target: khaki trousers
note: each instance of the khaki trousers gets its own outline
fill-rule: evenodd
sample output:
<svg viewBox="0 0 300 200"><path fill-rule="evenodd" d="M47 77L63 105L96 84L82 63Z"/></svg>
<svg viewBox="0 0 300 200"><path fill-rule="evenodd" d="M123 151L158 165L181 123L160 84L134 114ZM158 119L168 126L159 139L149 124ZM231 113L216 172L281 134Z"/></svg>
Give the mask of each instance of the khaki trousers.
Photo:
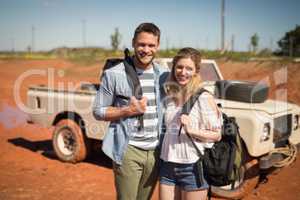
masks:
<svg viewBox="0 0 300 200"><path fill-rule="evenodd" d="M115 185L117 193L117 200L147 200L151 199L157 180L159 168L158 167L159 159L159 155L157 151L151 150L143 150L130 145L129 144L123 159L122 165L118 165L115 163L113 163L113 167L115 180Z"/></svg>

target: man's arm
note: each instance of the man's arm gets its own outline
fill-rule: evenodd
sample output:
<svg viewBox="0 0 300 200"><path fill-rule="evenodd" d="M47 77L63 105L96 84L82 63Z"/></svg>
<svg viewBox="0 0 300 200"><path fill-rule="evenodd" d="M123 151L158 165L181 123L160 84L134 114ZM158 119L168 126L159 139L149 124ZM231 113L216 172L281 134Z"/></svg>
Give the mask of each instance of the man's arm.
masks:
<svg viewBox="0 0 300 200"><path fill-rule="evenodd" d="M141 100L137 100L135 97L131 97L130 102L128 106L120 107L116 107L112 106L115 97L114 90L115 86L114 88L115 81L113 80L115 76L110 76L108 73L104 72L99 89L97 92L94 103L93 110L94 117L98 120L114 121L125 117L129 117L138 115L143 114L146 110L147 100L144 96Z"/></svg>
<svg viewBox="0 0 300 200"><path fill-rule="evenodd" d="M102 120L111 121L119 120L120 118L124 118L128 117L135 116L142 114L146 111L147 101L146 97L144 97L140 100L138 100L134 97L131 97L129 106L121 107L115 107L111 106L107 107L106 111L102 119Z"/></svg>

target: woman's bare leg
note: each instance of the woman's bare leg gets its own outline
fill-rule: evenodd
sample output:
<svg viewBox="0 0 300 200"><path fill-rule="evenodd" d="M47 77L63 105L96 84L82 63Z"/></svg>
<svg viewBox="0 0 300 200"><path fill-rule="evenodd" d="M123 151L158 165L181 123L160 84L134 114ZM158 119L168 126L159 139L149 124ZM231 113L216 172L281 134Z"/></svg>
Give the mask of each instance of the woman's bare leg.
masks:
<svg viewBox="0 0 300 200"><path fill-rule="evenodd" d="M159 184L159 199L162 200L181 200L180 190L181 189L176 186L174 186L163 184Z"/></svg>
<svg viewBox="0 0 300 200"><path fill-rule="evenodd" d="M206 200L207 198L207 191L206 189L204 190L188 191L183 191L182 189L182 200Z"/></svg>

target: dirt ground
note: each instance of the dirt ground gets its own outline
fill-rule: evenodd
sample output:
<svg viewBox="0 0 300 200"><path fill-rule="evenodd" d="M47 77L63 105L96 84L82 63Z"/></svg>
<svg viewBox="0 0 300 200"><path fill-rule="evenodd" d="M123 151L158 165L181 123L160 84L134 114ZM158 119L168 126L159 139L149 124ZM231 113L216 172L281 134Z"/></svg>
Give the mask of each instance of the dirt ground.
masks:
<svg viewBox="0 0 300 200"><path fill-rule="evenodd" d="M61 60L28 61L22 60L0 60L0 199L66 199L97 199L106 200L115 199L115 194L110 160L100 152L94 155L86 161L78 164L70 164L59 161L54 154L51 143L51 134L52 128L49 129L26 123L27 115L16 106L14 91L15 84L20 80L20 98L25 104L27 87L32 84L49 84L46 75L30 75L22 81L20 77L30 70L37 69L41 72L54 73L53 88L59 83L67 85L68 82L77 83L81 81L97 82L101 65L81 66ZM271 62L255 62L241 63L226 61L219 61L218 63L225 78L230 79L255 80L268 82L271 87L270 98L282 99L282 90L287 90L287 99L300 105L300 64ZM272 172L263 178L255 190L244 199L249 200L280 200L284 198L290 200L300 200L300 159L298 158L292 165ZM158 199L158 193L156 189L153 199Z"/></svg>

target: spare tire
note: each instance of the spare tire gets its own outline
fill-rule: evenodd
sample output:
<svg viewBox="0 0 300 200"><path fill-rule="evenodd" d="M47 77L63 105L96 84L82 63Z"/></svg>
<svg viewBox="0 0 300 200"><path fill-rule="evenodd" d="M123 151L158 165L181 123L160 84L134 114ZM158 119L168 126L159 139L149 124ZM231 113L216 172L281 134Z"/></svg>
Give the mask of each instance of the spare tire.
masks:
<svg viewBox="0 0 300 200"><path fill-rule="evenodd" d="M268 97L268 93L269 89L268 85L264 83L246 81L224 80L218 80L220 81L216 81L216 89L215 93L217 98L229 100L236 101L251 103L261 103L265 101Z"/></svg>

